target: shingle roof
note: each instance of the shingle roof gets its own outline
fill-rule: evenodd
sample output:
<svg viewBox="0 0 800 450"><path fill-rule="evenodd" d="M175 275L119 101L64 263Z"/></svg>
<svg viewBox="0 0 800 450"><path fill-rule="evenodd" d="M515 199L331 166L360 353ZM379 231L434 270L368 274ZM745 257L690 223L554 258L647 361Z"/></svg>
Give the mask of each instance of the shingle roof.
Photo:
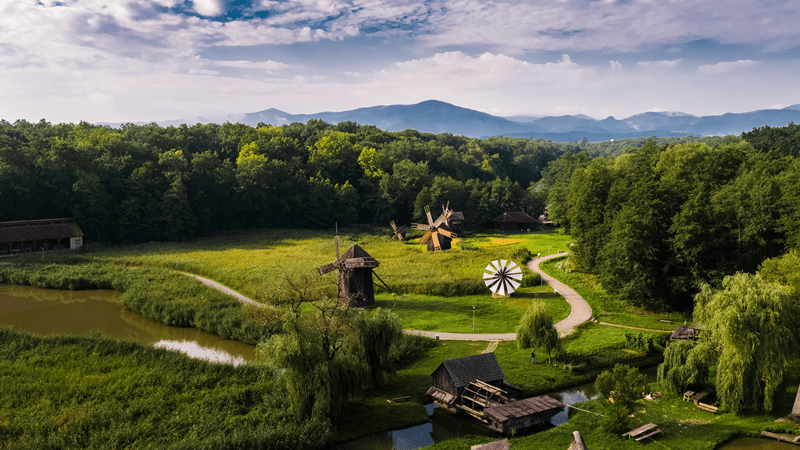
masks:
<svg viewBox="0 0 800 450"><path fill-rule="evenodd" d="M526 213L522 212L508 212L501 215L494 219L495 222L502 222L525 223L533 223L537 220Z"/></svg>
<svg viewBox="0 0 800 450"><path fill-rule="evenodd" d="M485 415L498 422L503 422L511 418L517 418L535 414L549 410L564 408L565 404L546 395L536 397L528 398L497 406L494 406L484 409Z"/></svg>
<svg viewBox="0 0 800 450"><path fill-rule="evenodd" d="M452 213L448 220L451 221L464 221L465 219L463 213L463 212L458 211Z"/></svg>
<svg viewBox="0 0 800 450"><path fill-rule="evenodd" d="M693 327L688 325L681 325L676 327L676 328L673 332L670 337L673 339L693 339Z"/></svg>
<svg viewBox="0 0 800 450"><path fill-rule="evenodd" d="M484 353L445 361L442 363L445 367L457 388L467 386L471 381L480 380L486 382L491 382L505 379L504 374L494 353Z"/></svg>
<svg viewBox="0 0 800 450"><path fill-rule="evenodd" d="M69 238L74 237L80 237L84 236L83 232L73 219L65 218L67 219L53 219L7 222L0 223L0 243L8 243L37 240Z"/></svg>

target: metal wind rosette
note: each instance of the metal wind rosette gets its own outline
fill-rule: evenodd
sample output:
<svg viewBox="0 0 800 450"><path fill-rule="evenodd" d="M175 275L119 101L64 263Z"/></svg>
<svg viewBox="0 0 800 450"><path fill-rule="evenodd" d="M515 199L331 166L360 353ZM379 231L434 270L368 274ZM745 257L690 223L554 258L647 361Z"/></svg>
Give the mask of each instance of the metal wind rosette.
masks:
<svg viewBox="0 0 800 450"><path fill-rule="evenodd" d="M521 267L512 261L502 260L495 260L486 266L483 276L485 285L492 291L494 296L506 297L516 290L520 285L522 278L522 272Z"/></svg>

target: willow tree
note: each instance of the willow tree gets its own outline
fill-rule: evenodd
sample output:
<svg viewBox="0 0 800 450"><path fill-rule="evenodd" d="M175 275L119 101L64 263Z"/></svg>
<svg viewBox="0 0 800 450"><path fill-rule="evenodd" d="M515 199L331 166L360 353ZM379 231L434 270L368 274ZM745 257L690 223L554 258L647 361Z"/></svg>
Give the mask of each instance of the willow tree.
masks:
<svg viewBox="0 0 800 450"><path fill-rule="evenodd" d="M532 348L536 347L543 348L548 354L548 363L551 363L551 353L560 347L560 342L558 336L558 332L554 327L552 318L546 305L540 301L535 301L529 306L516 330L517 338L517 346L520 348Z"/></svg>
<svg viewBox="0 0 800 450"><path fill-rule="evenodd" d="M774 397L783 384L787 361L794 351L796 340L793 325L797 318L796 306L785 289L776 283L766 281L759 275L739 273L723 280L722 289L716 290L705 284L695 298L696 302L694 320L704 326L703 340L699 344L700 348L713 348L718 353L717 380L717 392L723 408L732 412L738 412L746 409L770 412L774 407Z"/></svg>
<svg viewBox="0 0 800 450"><path fill-rule="evenodd" d="M709 374L708 359L708 352L703 351L707 347L699 347L695 350L695 344L690 340L678 340L669 344L664 351L664 360L657 368L657 379L664 387L677 393L685 392L688 387L702 384L706 382Z"/></svg>

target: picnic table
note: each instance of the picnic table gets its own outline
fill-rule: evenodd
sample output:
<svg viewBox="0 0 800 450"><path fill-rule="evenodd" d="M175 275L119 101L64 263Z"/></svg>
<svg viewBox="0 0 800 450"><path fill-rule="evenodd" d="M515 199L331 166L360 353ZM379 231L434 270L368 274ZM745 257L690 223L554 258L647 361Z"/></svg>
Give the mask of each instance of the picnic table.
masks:
<svg viewBox="0 0 800 450"><path fill-rule="evenodd" d="M653 430L658 426L652 423L648 423L650 424L643 425L622 435L624 437L634 438L637 442L660 433L662 433L660 429Z"/></svg>

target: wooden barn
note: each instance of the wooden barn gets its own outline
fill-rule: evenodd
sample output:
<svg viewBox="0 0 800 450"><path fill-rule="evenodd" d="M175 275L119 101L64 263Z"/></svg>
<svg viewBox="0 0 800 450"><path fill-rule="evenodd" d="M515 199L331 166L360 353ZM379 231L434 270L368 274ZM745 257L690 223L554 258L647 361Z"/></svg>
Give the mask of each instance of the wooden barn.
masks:
<svg viewBox="0 0 800 450"><path fill-rule="evenodd" d="M452 213L448 220L448 223L451 231L463 237L465 229L465 220L463 212L457 211Z"/></svg>
<svg viewBox="0 0 800 450"><path fill-rule="evenodd" d="M426 393L435 399L437 405L451 412L463 411L486 423L490 429L507 434L514 430L520 431L529 427L541 425L563 410L564 404L548 396L542 396L510 402L508 393L505 389L508 385L504 381L505 376L493 352L444 361L432 374L433 385Z"/></svg>
<svg viewBox="0 0 800 450"><path fill-rule="evenodd" d="M507 212L494 219L495 230L514 232L525 229L529 229L539 222L536 219L524 212Z"/></svg>
<svg viewBox="0 0 800 450"><path fill-rule="evenodd" d="M0 255L16 254L69 248L77 250L83 243L83 232L72 218L61 218L59 219L52 219L4 222L0 223Z"/></svg>

